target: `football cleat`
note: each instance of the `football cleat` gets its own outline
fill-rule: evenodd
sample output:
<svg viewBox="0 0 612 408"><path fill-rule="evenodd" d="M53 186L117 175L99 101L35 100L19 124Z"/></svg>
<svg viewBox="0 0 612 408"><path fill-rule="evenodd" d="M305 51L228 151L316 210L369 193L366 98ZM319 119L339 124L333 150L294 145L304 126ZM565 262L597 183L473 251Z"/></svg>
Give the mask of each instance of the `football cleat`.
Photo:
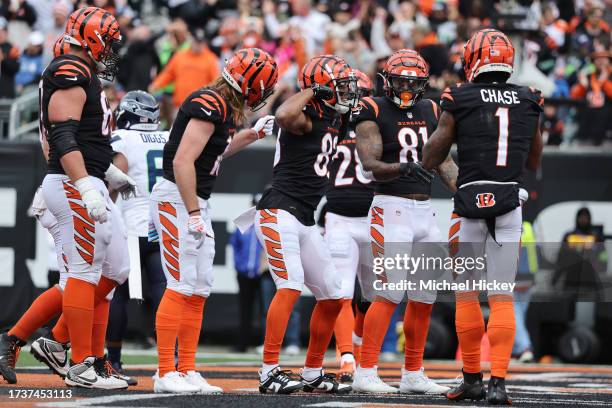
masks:
<svg viewBox="0 0 612 408"><path fill-rule="evenodd" d="M352 390L356 392L371 393L382 394L397 393L398 389L387 384L377 375L377 367L366 369L358 367L355 372L352 386Z"/></svg>
<svg viewBox="0 0 612 408"><path fill-rule="evenodd" d="M104 371L96 368L96 357L88 357L81 363L71 365L66 374L65 385L85 388L106 389L123 389L128 387L127 382L111 376Z"/></svg>
<svg viewBox="0 0 612 408"><path fill-rule="evenodd" d="M108 359L106 354L105 356L96 358L94 365L97 373L102 376L106 376L114 378L123 381L129 385L136 385L138 381L132 379L128 376L118 373ZM129 383L132 382L132 384Z"/></svg>
<svg viewBox="0 0 612 408"><path fill-rule="evenodd" d="M198 393L200 391L199 387L191 384L186 381L184 376L177 371L173 371L165 374L163 377L159 377L158 371L153 377L154 383L154 393L165 393L188 394Z"/></svg>
<svg viewBox="0 0 612 408"><path fill-rule="evenodd" d="M128 383L129 386L136 386L138 383L137 379L134 377L127 376L124 372L122 367L122 363L120 362L113 362L115 363L110 363L113 371L113 375L124 380Z"/></svg>
<svg viewBox="0 0 612 408"><path fill-rule="evenodd" d="M217 386L210 385L201 375L198 371L188 371L182 375L185 381L190 384L199 388L199 394L219 394L223 393L223 389Z"/></svg>
<svg viewBox="0 0 612 408"><path fill-rule="evenodd" d="M69 368L69 362L68 355L69 345L65 345L54 340L48 337L43 336L34 341L31 346L31 354L40 362L46 365L55 373L64 379Z"/></svg>
<svg viewBox="0 0 612 408"><path fill-rule="evenodd" d="M324 374L322 368L318 377L313 380L306 380L302 375L301 380L303 384L303 390L306 392L312 392L336 394L344 394L349 393L352 389L351 385L341 384L336 380L336 375L332 374Z"/></svg>
<svg viewBox="0 0 612 408"><path fill-rule="evenodd" d="M402 366L402 375L399 389L400 393L437 394L444 394L449 391L449 387L443 386L436 383L425 375L423 366L419 371L407 371Z"/></svg>
<svg viewBox="0 0 612 408"><path fill-rule="evenodd" d="M15 367L21 347L27 343L14 336L9 336L7 332L0 335L0 375L10 384L15 384L17 381Z"/></svg>
<svg viewBox="0 0 612 408"><path fill-rule="evenodd" d="M338 373L339 381L342 383L352 383L353 381L353 376L355 369L355 362L353 361L346 361L344 362L343 362Z"/></svg>
<svg viewBox="0 0 612 408"><path fill-rule="evenodd" d="M457 386L446 393L446 397L450 400L455 401L460 401L468 399L471 400L481 400L485 398L486 394L482 378L482 373L477 374L477 378L473 381L466 378L466 374L464 372L464 378L462 382Z"/></svg>
<svg viewBox="0 0 612 408"><path fill-rule="evenodd" d="M277 394L289 394L302 389L304 383L294 380L291 376L291 372L287 370L281 370L278 366L269 372L265 381L260 381L259 392L264 394L269 392Z"/></svg>
<svg viewBox="0 0 612 408"><path fill-rule="evenodd" d="M487 398L487 403L490 405L512 405L512 401L508 396L505 387L505 378L494 377L492 376L489 381L488 385Z"/></svg>

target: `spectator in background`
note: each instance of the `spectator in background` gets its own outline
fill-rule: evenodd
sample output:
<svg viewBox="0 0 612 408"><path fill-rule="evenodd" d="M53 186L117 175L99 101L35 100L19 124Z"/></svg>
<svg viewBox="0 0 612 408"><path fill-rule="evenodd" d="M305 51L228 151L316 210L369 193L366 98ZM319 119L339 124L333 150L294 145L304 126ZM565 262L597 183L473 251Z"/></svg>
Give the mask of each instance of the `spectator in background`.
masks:
<svg viewBox="0 0 612 408"><path fill-rule="evenodd" d="M52 16L49 22L48 27L43 33L45 36L45 43L43 51L43 58L45 67L54 57L53 52L53 47L58 37L64 33L67 20L72 10L72 5L67 3L67 1L56 1L53 6L52 11ZM41 0L45 2L49 0Z"/></svg>
<svg viewBox="0 0 612 408"><path fill-rule="evenodd" d="M429 27L429 20L424 15L417 11L417 8L415 2L408 0L400 0L393 14L394 20L389 29L393 33L399 34L404 43L404 47L409 48L414 48L417 44L413 39L413 31L418 26L425 27Z"/></svg>
<svg viewBox="0 0 612 408"><path fill-rule="evenodd" d="M600 145L604 139L606 132L612 128L610 118L612 114L612 82L610 77L612 69L610 63L612 55L609 51L600 51L591 54L592 65L588 65L585 69L581 70L578 75L578 83L571 89L571 96L573 99L586 101L587 106L579 112L579 129L577 137L580 141L596 145Z"/></svg>
<svg viewBox="0 0 612 408"><path fill-rule="evenodd" d="M561 144L563 140L563 135L564 125L557 115L557 107L552 105L544 105L544 115L540 122L541 134L545 145L553 146L557 146Z"/></svg>
<svg viewBox="0 0 612 408"><path fill-rule="evenodd" d="M41 32L35 31L29 35L28 41L28 45L19 59L20 67L19 71L15 77L16 90L19 94L26 86L33 84L37 84L44 69L43 62L43 52L44 36Z"/></svg>
<svg viewBox="0 0 612 408"><path fill-rule="evenodd" d="M162 71L155 79L151 85L150 92L155 93L161 90L168 85L174 84L173 101L176 110L188 95L195 90L199 88L207 85L220 74L219 63L218 58L207 46L205 33L203 29L198 28L191 30L191 43L189 48L176 52Z"/></svg>
<svg viewBox="0 0 612 408"><path fill-rule="evenodd" d="M327 28L331 21L329 16L315 9L312 5L312 0L295 0L290 4L292 5L293 17L290 18L289 23L291 26L300 28L306 42L306 50L308 55L312 56L316 55L322 51L327 32Z"/></svg>
<svg viewBox="0 0 612 408"><path fill-rule="evenodd" d="M370 49L358 30L354 30L349 32L347 37L339 43L339 47L335 49L333 53L345 59L350 66L363 72L370 76L372 76L375 70L376 59L374 54Z"/></svg>
<svg viewBox="0 0 612 408"><path fill-rule="evenodd" d="M599 1L585 2L584 18L575 18L571 28L572 34L575 44L578 48L585 46L591 51L598 50L598 43L609 47L609 40L610 28L603 18L604 9L603 4Z"/></svg>
<svg viewBox="0 0 612 408"><path fill-rule="evenodd" d="M123 87L125 91L148 89L153 79L160 70L160 63L154 44L155 38L152 37L150 27L143 25L133 29L130 33L129 40L126 51L123 55L121 60L119 72L117 76L117 80Z"/></svg>
<svg viewBox="0 0 612 408"><path fill-rule="evenodd" d="M253 327L253 313L255 309L257 297L261 295L261 274L263 248L259 242L256 235L254 226L252 226L243 234L237 228L230 237L230 244L233 250L234 264L237 274L237 278L239 290L238 298L239 308L239 320L240 324L239 329L238 343L235 348L239 352L246 352L249 345L252 339ZM253 196L252 205L256 205L259 199L259 196Z"/></svg>
<svg viewBox="0 0 612 408"><path fill-rule="evenodd" d="M0 98L15 98L15 77L20 67L19 58L20 54L18 49L11 44L8 40L7 21L5 17L0 17Z"/></svg>
<svg viewBox="0 0 612 408"><path fill-rule="evenodd" d="M440 77L444 70L448 68L448 55L445 48L438 40L436 33L427 25L417 25L413 30L413 39L415 46L415 50L419 52L424 59L429 63L429 71L431 77Z"/></svg>

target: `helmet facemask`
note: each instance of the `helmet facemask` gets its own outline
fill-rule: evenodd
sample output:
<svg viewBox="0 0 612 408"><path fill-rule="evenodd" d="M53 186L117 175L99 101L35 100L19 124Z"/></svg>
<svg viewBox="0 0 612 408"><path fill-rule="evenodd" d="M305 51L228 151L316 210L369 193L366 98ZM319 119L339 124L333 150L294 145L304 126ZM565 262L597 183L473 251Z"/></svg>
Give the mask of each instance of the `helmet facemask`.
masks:
<svg viewBox="0 0 612 408"><path fill-rule="evenodd" d="M353 73L350 73L348 77L337 79L333 81L336 97L336 103L332 106L334 110L341 114L344 114L357 107L359 100L359 91L357 85L357 79Z"/></svg>
<svg viewBox="0 0 612 408"><path fill-rule="evenodd" d="M114 38L111 34L107 34L102 36L99 36L104 48L100 55L99 60L97 63L99 70L98 76L102 79L109 81L113 81L119 69L120 56L119 52L122 45L120 33L119 35L119 39Z"/></svg>
<svg viewBox="0 0 612 408"><path fill-rule="evenodd" d="M388 74L384 76L386 90L394 103L401 108L408 108L414 106L422 96L426 89L428 84L429 76L397 75L390 75Z"/></svg>
<svg viewBox="0 0 612 408"><path fill-rule="evenodd" d="M265 88L263 81L260 81L260 85L261 89L260 94L262 96L252 102L247 101L247 104L252 112L256 112L262 108L267 104L267 99L275 92L275 87L269 88ZM247 94L255 94L255 98L257 94L251 91L250 89ZM249 100L251 99L249 95Z"/></svg>

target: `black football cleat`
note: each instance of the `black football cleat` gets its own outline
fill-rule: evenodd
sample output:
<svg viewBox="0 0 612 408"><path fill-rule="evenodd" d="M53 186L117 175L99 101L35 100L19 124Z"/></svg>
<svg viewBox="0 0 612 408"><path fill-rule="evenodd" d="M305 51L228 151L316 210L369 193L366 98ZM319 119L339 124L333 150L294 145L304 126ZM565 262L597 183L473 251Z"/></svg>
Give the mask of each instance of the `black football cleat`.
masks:
<svg viewBox="0 0 612 408"><path fill-rule="evenodd" d="M446 393L446 396L449 400L454 401L471 400L476 401L484 399L486 397L486 393L482 378L482 373L474 374L464 373L464 379L459 385L453 388Z"/></svg>
<svg viewBox="0 0 612 408"><path fill-rule="evenodd" d="M10 384L15 384L17 380L15 371L15 367L21 347L27 343L14 336L9 336L7 332L0 335L0 375Z"/></svg>
<svg viewBox="0 0 612 408"><path fill-rule="evenodd" d="M318 378L311 381L306 380L303 376L301 378L303 385L303 390L306 392L329 393L332 394L346 394L351 392L352 388L350 385L344 384L339 383L336 379L336 374L324 374L322 369Z"/></svg>
<svg viewBox="0 0 612 408"><path fill-rule="evenodd" d="M512 405L512 401L508 396L505 387L505 378L494 377L492 376L489 381L488 385L487 400L488 405Z"/></svg>
<svg viewBox="0 0 612 408"><path fill-rule="evenodd" d="M265 381L260 381L259 392L263 394L267 393L284 394L289 394L301 390L303 386L302 382L294 380L291 375L291 371L283 370L277 367L269 372Z"/></svg>

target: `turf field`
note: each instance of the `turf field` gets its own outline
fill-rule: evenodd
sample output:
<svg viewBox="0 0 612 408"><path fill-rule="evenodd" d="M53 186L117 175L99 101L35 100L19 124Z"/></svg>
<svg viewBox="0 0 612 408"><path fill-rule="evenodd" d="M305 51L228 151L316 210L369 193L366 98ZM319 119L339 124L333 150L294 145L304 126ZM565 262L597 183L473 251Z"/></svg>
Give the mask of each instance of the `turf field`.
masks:
<svg viewBox="0 0 612 408"><path fill-rule="evenodd" d="M227 394L208 396L181 396L152 393L152 376L155 369L153 352L130 353L123 358L127 373L138 377L139 385L119 392L106 392L78 389L67 389L60 378L51 374L30 356L27 350L23 350L19 362L17 386L0 385L0 406L15 407L203 407L215 406L283 408L292 407L335 407L342 408L361 407L368 408L391 407L430 407L450 405L487 406L483 403L456 404L447 402L445 398L435 396L407 395L377 396L358 394L343 396L315 395L304 393L294 394L290 396L260 395L257 390L257 375L259 356L252 354L198 353L198 368L211 384L223 387ZM612 366L587 366L552 364L513 364L508 380L508 387L515 406L538 407L569 406L586 407L612 406ZM427 375L449 385L456 383L459 368L455 361L428 361L426 365ZM384 380L396 385L399 380L400 362L394 363L382 363L378 371ZM298 372L303 356L282 359L290 363L283 366ZM62 391L72 390L71 398L43 398L49 394L56 395ZM333 372L334 362L330 354L328 371Z"/></svg>

